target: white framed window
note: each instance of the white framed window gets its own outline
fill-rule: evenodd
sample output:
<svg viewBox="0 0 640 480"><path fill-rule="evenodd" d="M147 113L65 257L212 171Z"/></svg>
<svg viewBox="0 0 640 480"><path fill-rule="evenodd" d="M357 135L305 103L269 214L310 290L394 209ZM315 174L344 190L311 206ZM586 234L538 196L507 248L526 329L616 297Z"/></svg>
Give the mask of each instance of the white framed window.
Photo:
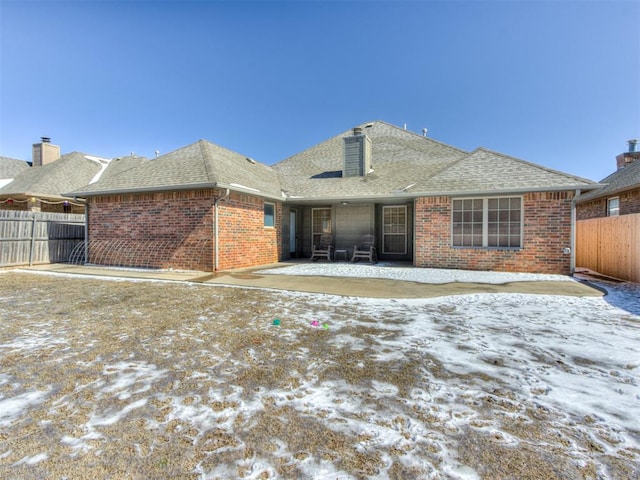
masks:
<svg viewBox="0 0 640 480"><path fill-rule="evenodd" d="M613 197L607 199L607 216L618 216L619 214L619 197Z"/></svg>
<svg viewBox="0 0 640 480"><path fill-rule="evenodd" d="M497 197L490 198L454 199L452 207L452 245L458 247L522 248L522 197Z"/></svg>
<svg viewBox="0 0 640 480"><path fill-rule="evenodd" d="M266 202L264 202L264 227L275 227L275 204Z"/></svg>
<svg viewBox="0 0 640 480"><path fill-rule="evenodd" d="M324 234L328 234L332 233L332 208L312 208L312 245L319 245L320 241L320 237Z"/></svg>
<svg viewBox="0 0 640 480"><path fill-rule="evenodd" d="M382 252L386 254L401 254L403 255L407 253L407 206L383 206Z"/></svg>

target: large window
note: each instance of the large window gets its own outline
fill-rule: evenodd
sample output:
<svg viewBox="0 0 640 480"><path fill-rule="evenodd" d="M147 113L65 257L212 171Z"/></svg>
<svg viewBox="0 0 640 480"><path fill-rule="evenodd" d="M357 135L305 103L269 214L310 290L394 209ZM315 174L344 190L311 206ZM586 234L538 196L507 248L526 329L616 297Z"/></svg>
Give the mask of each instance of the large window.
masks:
<svg viewBox="0 0 640 480"><path fill-rule="evenodd" d="M610 216L618 216L619 214L619 197L613 197L608 199L607 200L607 215Z"/></svg>
<svg viewBox="0 0 640 480"><path fill-rule="evenodd" d="M453 200L452 221L452 245L462 247L522 248L522 197L505 197L503 198L459 199Z"/></svg>
<svg viewBox="0 0 640 480"><path fill-rule="evenodd" d="M275 227L275 204L264 202L264 227Z"/></svg>

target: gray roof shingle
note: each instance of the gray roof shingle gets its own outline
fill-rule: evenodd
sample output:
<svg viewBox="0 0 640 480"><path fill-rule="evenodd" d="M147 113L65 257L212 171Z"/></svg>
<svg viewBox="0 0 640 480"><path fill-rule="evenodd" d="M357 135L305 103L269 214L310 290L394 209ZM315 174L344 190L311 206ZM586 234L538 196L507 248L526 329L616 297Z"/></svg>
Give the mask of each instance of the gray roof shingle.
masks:
<svg viewBox="0 0 640 480"><path fill-rule="evenodd" d="M599 187L594 182L481 148L470 153L380 121L359 125L371 140L372 170L366 177L342 177L344 150L344 137L353 135L351 129L284 160L271 167L254 161L242 155L206 141L202 140L154 159L130 163L116 170L118 160L114 160L99 180L76 189L71 193L81 196L119 193L217 187L243 191L270 198L282 198L282 191L293 201L321 202L339 199L392 198L437 195L491 194L540 190L587 189Z"/></svg>
<svg viewBox="0 0 640 480"><path fill-rule="evenodd" d="M0 156L0 179L9 179L14 178L20 173L30 168L29 164L24 161L7 157Z"/></svg>
<svg viewBox="0 0 640 480"><path fill-rule="evenodd" d="M43 166L27 168L17 175L13 181L0 189L0 195L9 195L28 194L36 196L61 197L66 192L71 191L89 182L93 176L97 174L101 168L97 162L88 159L86 154L73 152L61 156L58 160Z"/></svg>
<svg viewBox="0 0 640 480"><path fill-rule="evenodd" d="M580 197L579 203L581 203L603 197L611 196L629 189L640 188L640 160L636 160L606 177L599 182L606 185L604 188L586 194Z"/></svg>
<svg viewBox="0 0 640 480"><path fill-rule="evenodd" d="M128 193L148 191L167 191L179 189L219 187L248 192L267 197L281 198L281 192L277 176L271 167L254 161L245 156L206 141L201 140L197 142L154 159L145 161L133 168L129 168L115 174L106 174L93 184L85 185L72 192L76 195L83 196L118 193Z"/></svg>
<svg viewBox="0 0 640 480"><path fill-rule="evenodd" d="M280 176L283 187L289 196L307 200L316 199L343 199L367 196L374 197L391 197L401 195L458 195L476 193L491 193L553 189L593 188L594 182L481 148L469 153L383 122L378 121L360 125L372 143L372 162L373 173L365 177L354 177L342 178L344 137L352 135L351 129L293 156L273 166Z"/></svg>

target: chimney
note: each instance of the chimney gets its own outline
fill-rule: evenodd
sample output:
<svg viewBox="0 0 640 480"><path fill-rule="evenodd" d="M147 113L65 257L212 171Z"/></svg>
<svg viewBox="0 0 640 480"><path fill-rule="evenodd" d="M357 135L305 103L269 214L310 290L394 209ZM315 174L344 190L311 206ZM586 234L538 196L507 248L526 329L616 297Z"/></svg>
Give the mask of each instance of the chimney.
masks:
<svg viewBox="0 0 640 480"><path fill-rule="evenodd" d="M353 130L353 136L344 137L344 158L343 177L351 177L356 176L365 177L371 169L371 141L367 135L365 135L362 127L355 127Z"/></svg>
<svg viewBox="0 0 640 480"><path fill-rule="evenodd" d="M640 143L640 139L632 139L627 142L628 144L628 151L621 154L616 157L617 167L618 170L623 168L627 165L635 161L640 160L640 151L638 151L638 146Z"/></svg>
<svg viewBox="0 0 640 480"><path fill-rule="evenodd" d="M42 166L51 163L60 158L60 147L52 144L50 137L41 137L41 143L33 144L32 149L32 167Z"/></svg>

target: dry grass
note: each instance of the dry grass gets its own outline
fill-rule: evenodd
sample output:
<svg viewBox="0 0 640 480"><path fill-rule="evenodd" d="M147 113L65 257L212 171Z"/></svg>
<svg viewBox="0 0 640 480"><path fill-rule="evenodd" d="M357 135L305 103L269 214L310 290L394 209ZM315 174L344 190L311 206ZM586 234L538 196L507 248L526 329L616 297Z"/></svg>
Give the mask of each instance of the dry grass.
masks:
<svg viewBox="0 0 640 480"><path fill-rule="evenodd" d="M605 469L612 478L638 478L639 451L626 451L613 457L603 446L617 442L603 430L600 439L583 433L583 429L499 386L480 397L459 398L477 413L463 428L455 428L455 414L439 400L418 404L409 398L415 389L430 391L426 378L442 378L468 386L486 380L500 386L500 379L482 379L454 374L429 355L408 352L403 359L380 361L377 337L392 338L403 317L380 317L340 305L310 304L309 298L256 290L176 284L118 282L7 273L0 275L0 399L42 391L42 401L0 429L0 478L46 478L95 479L200 478L198 472L209 472L210 478L305 478L304 466L330 464L357 479L377 475L390 478L454 478L442 468L450 449L460 462L488 479L596 479ZM330 381L347 385L352 395L335 401L363 405L346 419L304 402L311 386ZM345 423L352 420L388 429L397 439L387 443L366 430L346 429ZM295 320L313 315L332 319L331 330L313 329ZM370 395L373 381L395 386L397 393L382 396ZM341 334L360 341L358 349L335 343L334 334L337 323ZM130 376L126 389L114 382L117 365ZM254 401L262 405L249 417L241 407ZM44 452L47 457L30 463L24 461ZM280 328L270 325L274 317L283 319ZM417 422L428 427L428 432L416 428ZM135 370L141 365L149 366L149 372ZM146 399L129 411L132 402ZM575 451L581 452L581 459L572 458ZM72 440L83 440L79 448Z"/></svg>

